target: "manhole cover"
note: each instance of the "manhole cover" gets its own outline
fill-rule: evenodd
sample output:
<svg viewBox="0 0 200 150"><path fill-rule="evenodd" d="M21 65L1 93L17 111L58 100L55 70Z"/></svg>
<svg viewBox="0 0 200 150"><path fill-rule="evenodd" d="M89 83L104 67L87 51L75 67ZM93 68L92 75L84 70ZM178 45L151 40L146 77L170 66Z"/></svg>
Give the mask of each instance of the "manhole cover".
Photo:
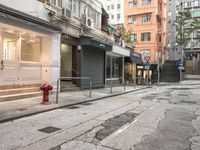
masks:
<svg viewBox="0 0 200 150"><path fill-rule="evenodd" d="M80 105L92 105L92 103L83 103Z"/></svg>
<svg viewBox="0 0 200 150"><path fill-rule="evenodd" d="M67 107L64 108L68 109L77 109L81 107L78 106L71 106Z"/></svg>
<svg viewBox="0 0 200 150"><path fill-rule="evenodd" d="M44 128L38 130L38 131L46 133L51 133L62 129L51 126L49 126Z"/></svg>
<svg viewBox="0 0 200 150"><path fill-rule="evenodd" d="M191 101L181 100L181 103L193 104L197 104L197 102L195 101Z"/></svg>

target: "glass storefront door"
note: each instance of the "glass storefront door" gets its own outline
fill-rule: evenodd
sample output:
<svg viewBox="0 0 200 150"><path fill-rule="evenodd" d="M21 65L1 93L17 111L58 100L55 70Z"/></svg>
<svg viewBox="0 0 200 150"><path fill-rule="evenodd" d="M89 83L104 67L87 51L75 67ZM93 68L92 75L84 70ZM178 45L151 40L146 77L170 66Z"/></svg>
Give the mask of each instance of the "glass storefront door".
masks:
<svg viewBox="0 0 200 150"><path fill-rule="evenodd" d="M10 30L6 29L8 30L2 31L0 29L0 85L15 84L21 84L28 83L39 82L41 78L41 68L40 64L41 52L41 38L32 35L21 31L21 33L20 34L17 30L15 31Z"/></svg>
<svg viewBox="0 0 200 150"><path fill-rule="evenodd" d="M1 70L1 79L0 79L2 83L11 82L14 84L18 83L19 77L19 57L18 51L19 45L19 39L17 34L13 33L5 32L1 32L0 37L1 43L0 41L1 49L1 54L0 58L1 62L0 66Z"/></svg>

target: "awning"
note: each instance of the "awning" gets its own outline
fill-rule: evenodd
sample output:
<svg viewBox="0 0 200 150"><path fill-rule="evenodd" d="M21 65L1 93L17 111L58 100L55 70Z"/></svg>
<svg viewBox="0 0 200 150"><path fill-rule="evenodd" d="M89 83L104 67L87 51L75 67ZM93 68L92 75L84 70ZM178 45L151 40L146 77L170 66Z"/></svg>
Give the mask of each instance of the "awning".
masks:
<svg viewBox="0 0 200 150"><path fill-rule="evenodd" d="M107 52L108 55L117 56L119 57L130 56L130 50L127 49L123 47L117 45L113 45L112 50L112 51Z"/></svg>
<svg viewBox="0 0 200 150"><path fill-rule="evenodd" d="M143 64L140 54L136 53L132 51L130 53L130 57L125 57L125 62L139 64Z"/></svg>
<svg viewBox="0 0 200 150"><path fill-rule="evenodd" d="M99 39L93 38L95 37L81 36L80 39L80 44L84 46L84 45L86 46L90 46L94 47L107 51L112 51L112 44L111 46L108 42L107 44L106 42Z"/></svg>
<svg viewBox="0 0 200 150"><path fill-rule="evenodd" d="M50 31L59 32L61 31L61 28L57 25L52 23L36 17L30 15L25 13L9 7L5 6L1 4L0 5L0 18L2 18L15 21L15 22L25 24L29 26L32 26L37 29L41 29L46 31Z"/></svg>

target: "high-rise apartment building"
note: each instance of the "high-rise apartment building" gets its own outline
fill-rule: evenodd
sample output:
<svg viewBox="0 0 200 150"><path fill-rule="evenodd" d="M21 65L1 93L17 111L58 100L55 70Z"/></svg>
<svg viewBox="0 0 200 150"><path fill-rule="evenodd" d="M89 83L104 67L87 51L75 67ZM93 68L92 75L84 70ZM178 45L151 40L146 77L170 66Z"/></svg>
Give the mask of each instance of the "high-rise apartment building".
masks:
<svg viewBox="0 0 200 150"><path fill-rule="evenodd" d="M144 63L148 62L152 64L162 64L164 60L162 59L166 53L165 51L166 49L166 20L167 4L166 0L124 0L125 4L124 11L125 21L124 25L126 29L133 29L133 33L131 36L132 41L134 41L135 51L141 54L143 59Z"/></svg>
<svg viewBox="0 0 200 150"><path fill-rule="evenodd" d="M110 23L116 25L125 23L124 22L124 0L107 0L107 1L103 3L104 8L107 12L109 15L109 21Z"/></svg>
<svg viewBox="0 0 200 150"><path fill-rule="evenodd" d="M199 69L200 61L200 46L199 37L197 31L195 31L191 33L189 42L187 44L184 48L184 56L186 63L185 68L186 66L185 72L186 70L186 74L191 74L195 75L200 74L200 67ZM193 20L197 18L200 18L200 0L177 0L177 11L190 11L192 16L192 18L189 22L188 20L188 28L191 28L190 24L192 21Z"/></svg>
<svg viewBox="0 0 200 150"><path fill-rule="evenodd" d="M176 39L176 29L174 25L173 25L175 20L176 20L177 9L176 8L178 2L176 1L178 0L168 0L167 5L168 3L167 11L168 9L167 18L167 49L169 53L169 55L168 59L171 60L177 60L181 58L180 53L176 47L175 49Z"/></svg>

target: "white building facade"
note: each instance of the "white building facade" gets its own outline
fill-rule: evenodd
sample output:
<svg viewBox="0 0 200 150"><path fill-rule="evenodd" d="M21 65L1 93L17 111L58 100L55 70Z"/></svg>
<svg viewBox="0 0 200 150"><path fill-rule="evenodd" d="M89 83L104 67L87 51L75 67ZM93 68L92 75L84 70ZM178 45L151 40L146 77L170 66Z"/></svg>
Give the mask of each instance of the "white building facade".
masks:
<svg viewBox="0 0 200 150"><path fill-rule="evenodd" d="M42 83L48 82L55 86L56 82L60 75L60 28L56 25L47 21L48 12L40 1L32 0L1 0L0 3L0 48L0 62L1 60L0 69L0 86L9 86L16 87L22 85L38 85Z"/></svg>
<svg viewBox="0 0 200 150"><path fill-rule="evenodd" d="M104 3L103 4L104 8L107 12L109 15L109 22L112 24L123 24L124 22L124 0L108 0Z"/></svg>

